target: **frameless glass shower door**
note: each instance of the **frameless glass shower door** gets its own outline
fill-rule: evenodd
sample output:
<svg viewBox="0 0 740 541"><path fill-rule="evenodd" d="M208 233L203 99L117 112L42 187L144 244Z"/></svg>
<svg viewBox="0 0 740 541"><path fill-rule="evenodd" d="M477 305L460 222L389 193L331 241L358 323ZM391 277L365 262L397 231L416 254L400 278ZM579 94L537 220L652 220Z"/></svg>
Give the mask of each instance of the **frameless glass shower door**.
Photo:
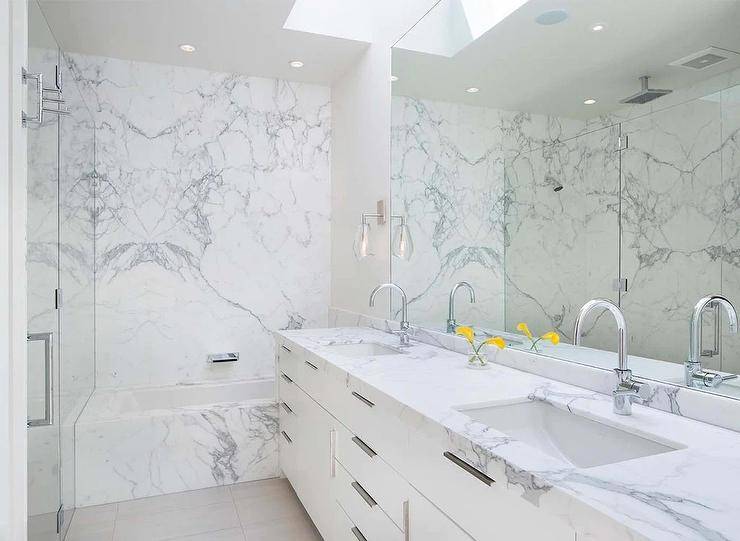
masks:
<svg viewBox="0 0 740 541"><path fill-rule="evenodd" d="M27 89L27 101L24 114L28 145L27 211L28 469L28 541L49 541L63 538L75 507L75 424L94 387L94 238L95 206L94 127L91 115L75 82L70 60L60 50L36 0L29 1L29 38L28 65L24 78Z"/></svg>
<svg viewBox="0 0 740 541"><path fill-rule="evenodd" d="M59 49L37 5L32 1L29 5L29 44L26 82L28 98L25 111L28 147L27 210L28 378L28 539L34 541L44 541L58 538L57 517L61 504L60 437L59 410L60 385L59 357L60 349L59 318L55 298L59 285L59 128L57 115L44 115L43 89L56 84Z"/></svg>

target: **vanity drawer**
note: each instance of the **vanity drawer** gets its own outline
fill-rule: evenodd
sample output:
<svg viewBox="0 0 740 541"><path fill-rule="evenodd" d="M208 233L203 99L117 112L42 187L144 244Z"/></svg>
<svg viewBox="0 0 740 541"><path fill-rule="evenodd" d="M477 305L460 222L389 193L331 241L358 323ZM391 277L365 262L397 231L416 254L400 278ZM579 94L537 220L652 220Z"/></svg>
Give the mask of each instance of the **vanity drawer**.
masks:
<svg viewBox="0 0 740 541"><path fill-rule="evenodd" d="M546 539L550 541L574 541L576 532L563 521L521 498L519 487L507 488L508 483L499 464L489 466L489 472L495 470L504 478L496 478L497 473L486 473L471 464L462 452L449 444L447 438L440 434L430 435L419 430L410 434L410 447L413 451L407 462L407 478L411 484L462 528L479 541L529 541L533 539Z"/></svg>
<svg viewBox="0 0 740 541"><path fill-rule="evenodd" d="M334 502L334 520L332 532L332 537L330 541L360 541L364 535L355 525L348 516L342 507L336 502ZM356 534L359 533L360 537Z"/></svg>
<svg viewBox="0 0 740 541"><path fill-rule="evenodd" d="M362 440L398 471L402 471L407 449L408 435L408 430L399 418L399 412L386 405L390 400L370 386L350 381L329 390L326 400L330 400L330 411L346 426L354 433L360 436Z"/></svg>
<svg viewBox="0 0 740 541"><path fill-rule="evenodd" d="M349 474L367 490L378 504L400 529L404 528L404 501L408 500L409 488L408 483L395 471L360 437L354 434L338 423L336 428L337 432L336 457Z"/></svg>
<svg viewBox="0 0 740 541"><path fill-rule="evenodd" d="M281 426L278 437L279 464L286 477L290 479L295 479L296 452L296 447L293 439L294 437L287 428Z"/></svg>
<svg viewBox="0 0 740 541"><path fill-rule="evenodd" d="M277 346L277 350L278 366L279 370L286 374L295 381L298 377L299 369L299 363L300 351L298 351L298 347L289 342L282 341Z"/></svg>
<svg viewBox="0 0 740 541"><path fill-rule="evenodd" d="M352 523L361 533L367 541L403 541L403 533L385 513L375 500L375 496L351 476L338 461L335 465L336 469L332 491L335 495L337 501L347 514Z"/></svg>
<svg viewBox="0 0 740 541"><path fill-rule="evenodd" d="M324 386L326 378L325 374L326 362L322 359L314 355L305 352L298 361L297 371L298 385L311 397L320 404L323 404Z"/></svg>

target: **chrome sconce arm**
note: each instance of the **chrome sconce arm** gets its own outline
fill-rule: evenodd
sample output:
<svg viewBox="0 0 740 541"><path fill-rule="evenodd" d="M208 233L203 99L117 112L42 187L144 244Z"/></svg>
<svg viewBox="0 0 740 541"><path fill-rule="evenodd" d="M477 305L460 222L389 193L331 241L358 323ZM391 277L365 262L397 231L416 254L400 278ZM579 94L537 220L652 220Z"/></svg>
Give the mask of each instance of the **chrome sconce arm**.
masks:
<svg viewBox="0 0 740 541"><path fill-rule="evenodd" d="M358 229L354 243L354 251L357 259L362 259L372 254L369 237L370 235L370 218L377 218L377 225L384 225L387 221L388 216L385 210L385 202L378 199L375 213L365 212L361 214L361 222ZM391 250L394 256L405 260L409 260L413 252L413 241L405 217L401 215L395 215L393 214L389 216L391 220L400 220L400 224L397 227L394 233Z"/></svg>

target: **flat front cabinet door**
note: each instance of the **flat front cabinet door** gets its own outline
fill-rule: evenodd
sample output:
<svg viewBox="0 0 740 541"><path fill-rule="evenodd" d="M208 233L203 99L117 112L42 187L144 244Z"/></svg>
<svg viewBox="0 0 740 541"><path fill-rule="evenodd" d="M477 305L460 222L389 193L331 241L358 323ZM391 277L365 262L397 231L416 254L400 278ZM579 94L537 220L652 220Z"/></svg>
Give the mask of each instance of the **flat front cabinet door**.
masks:
<svg viewBox="0 0 740 541"><path fill-rule="evenodd" d="M322 536L328 539L332 529L333 499L330 495L330 486L333 446L332 442L333 418L306 394L299 390L300 396L300 410L296 427L297 432L293 440L292 458L295 462L285 469L293 474L290 479L298 495Z"/></svg>

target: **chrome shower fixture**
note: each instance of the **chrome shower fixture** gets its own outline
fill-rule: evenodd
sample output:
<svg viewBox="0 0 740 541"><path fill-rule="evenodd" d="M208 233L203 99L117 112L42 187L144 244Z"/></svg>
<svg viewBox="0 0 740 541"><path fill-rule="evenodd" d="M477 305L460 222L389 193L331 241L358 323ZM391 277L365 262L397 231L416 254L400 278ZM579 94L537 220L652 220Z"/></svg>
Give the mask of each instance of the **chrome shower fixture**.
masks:
<svg viewBox="0 0 740 541"><path fill-rule="evenodd" d="M564 186L556 179L550 175L546 175L545 177L545 181L548 185L552 186L553 191L556 192L563 190Z"/></svg>
<svg viewBox="0 0 740 541"><path fill-rule="evenodd" d="M641 90L633 95L620 101L620 103L631 104L644 104L666 95L672 92L672 90L666 89L653 89L649 88L649 76L645 75L639 78L641 85Z"/></svg>

